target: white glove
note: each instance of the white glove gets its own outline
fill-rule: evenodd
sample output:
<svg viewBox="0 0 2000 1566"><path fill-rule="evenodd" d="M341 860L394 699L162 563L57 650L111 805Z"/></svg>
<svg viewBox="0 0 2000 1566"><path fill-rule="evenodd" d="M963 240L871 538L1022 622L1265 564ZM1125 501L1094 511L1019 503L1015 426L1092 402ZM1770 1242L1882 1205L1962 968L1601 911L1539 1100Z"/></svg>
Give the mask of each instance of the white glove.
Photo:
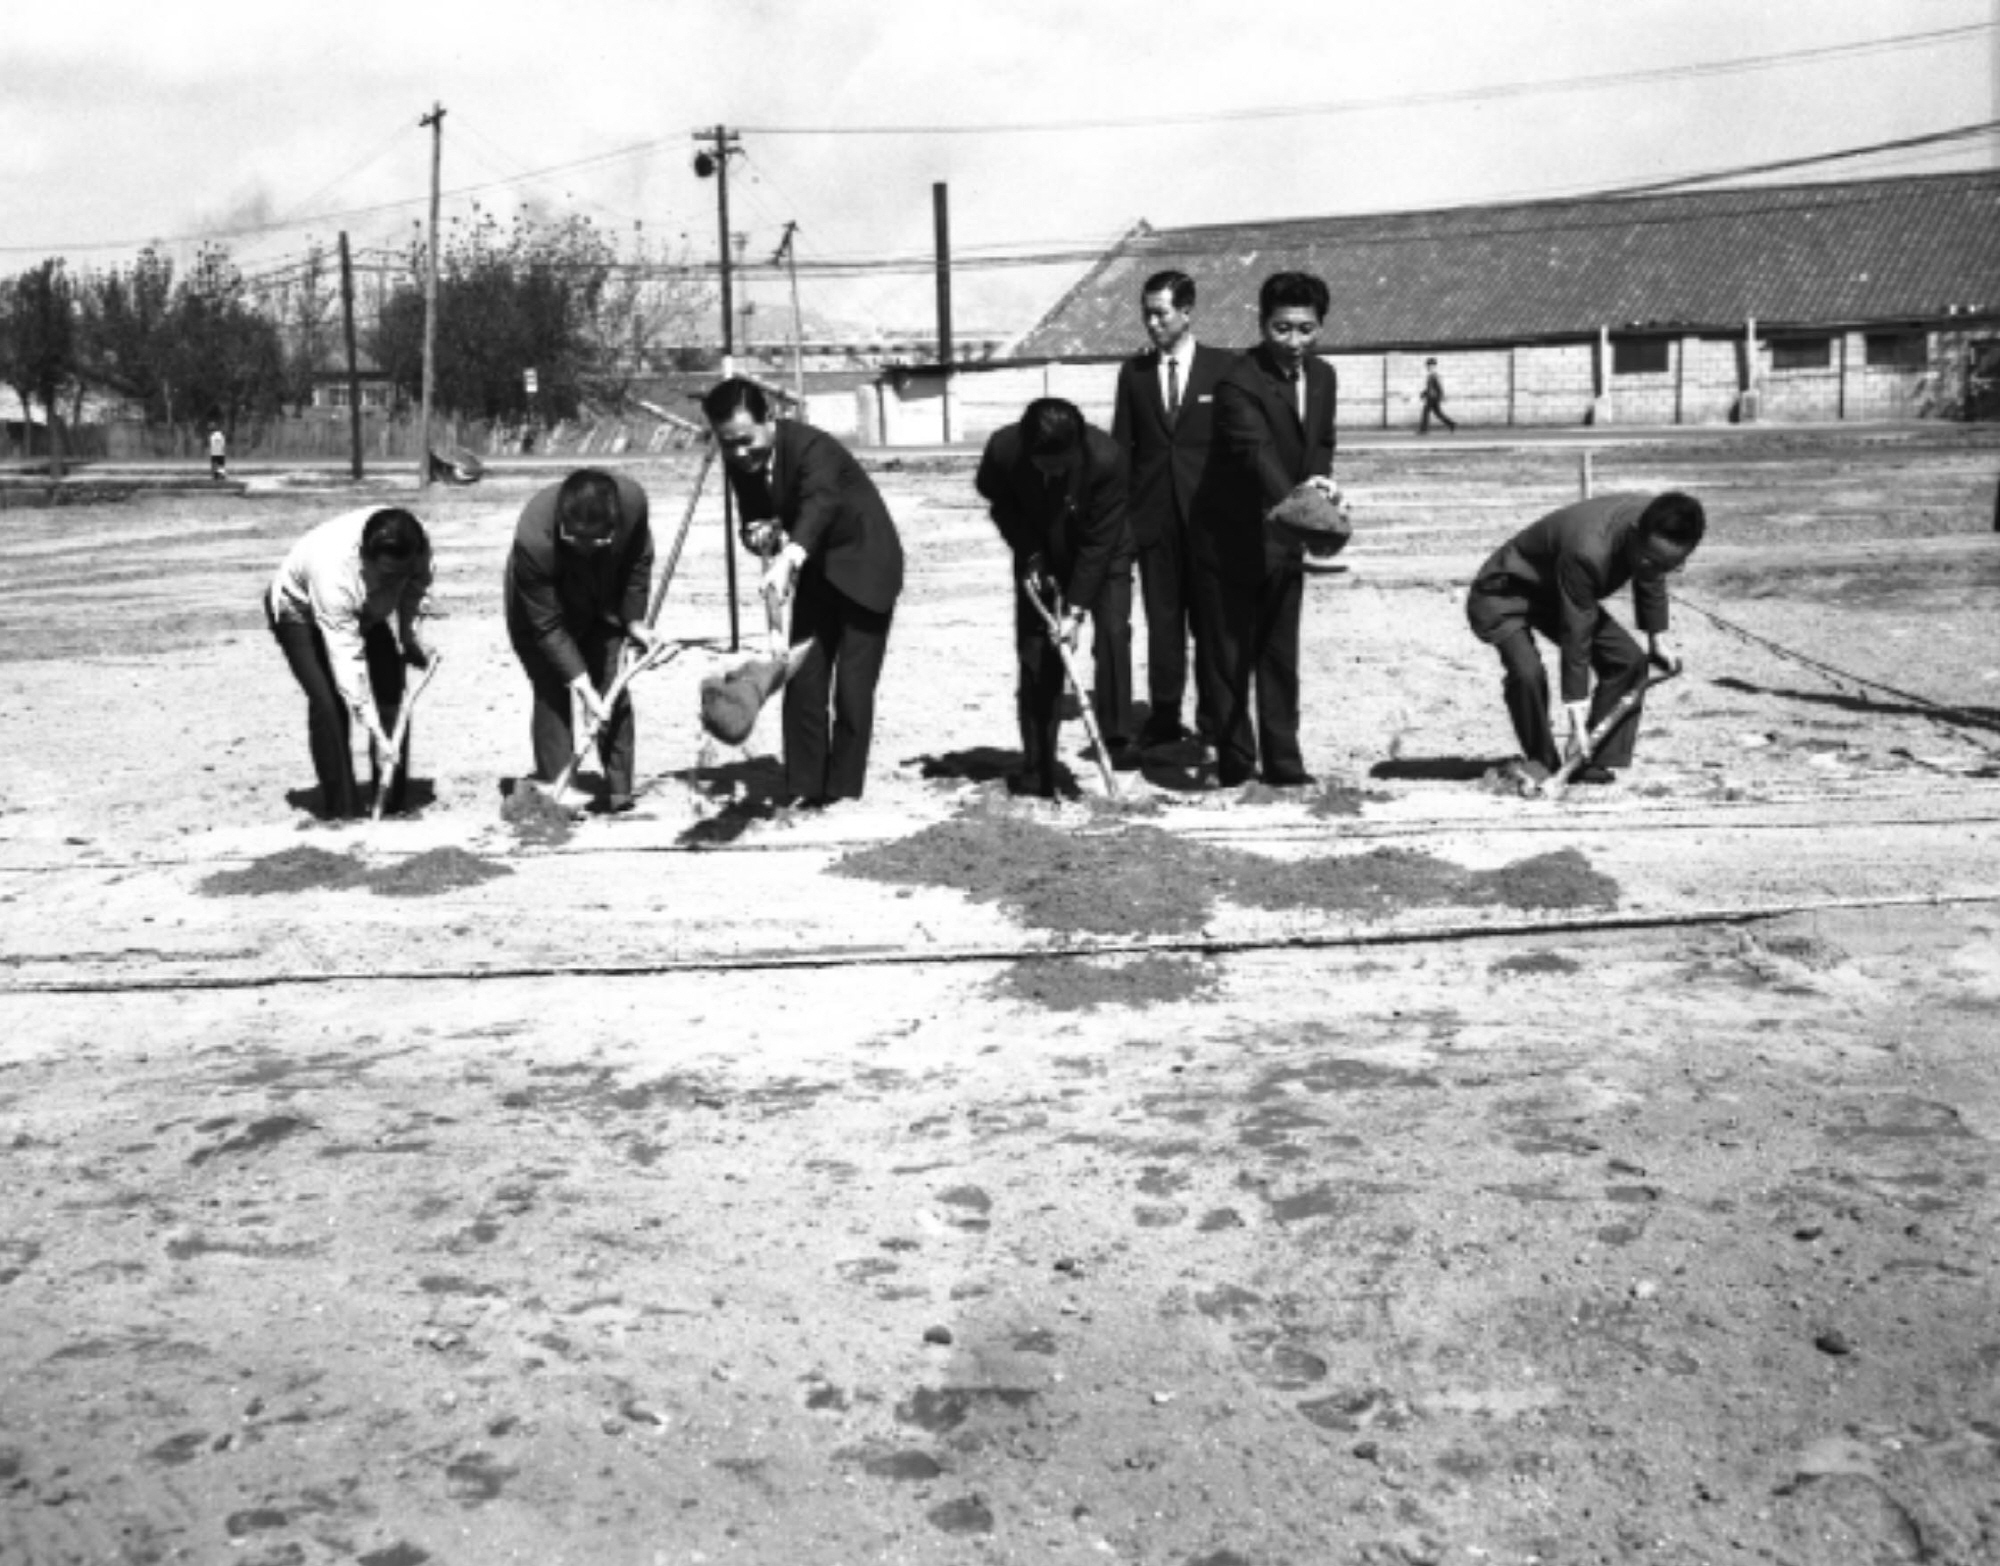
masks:
<svg viewBox="0 0 2000 1566"><path fill-rule="evenodd" d="M782 605L791 598L796 582L797 573L807 557L804 548L795 542L789 542L768 564L763 575L762 592L773 605Z"/></svg>
<svg viewBox="0 0 2000 1566"><path fill-rule="evenodd" d="M609 710L587 673L578 676L570 682L570 688L581 699L587 716L593 723L601 726L609 721Z"/></svg>
<svg viewBox="0 0 2000 1566"><path fill-rule="evenodd" d="M1585 751L1589 730L1588 716L1590 705L1588 701L1563 703L1563 710L1566 716L1567 737L1564 749L1565 761L1579 756Z"/></svg>

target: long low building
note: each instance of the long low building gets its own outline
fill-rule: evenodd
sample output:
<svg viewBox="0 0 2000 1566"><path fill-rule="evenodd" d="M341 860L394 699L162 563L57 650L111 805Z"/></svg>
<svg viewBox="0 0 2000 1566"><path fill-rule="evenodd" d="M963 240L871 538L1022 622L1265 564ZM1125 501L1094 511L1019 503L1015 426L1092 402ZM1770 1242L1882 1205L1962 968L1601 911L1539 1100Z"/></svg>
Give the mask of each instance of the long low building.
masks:
<svg viewBox="0 0 2000 1566"><path fill-rule="evenodd" d="M1197 330L1205 341L1233 347L1255 341L1257 286L1275 270L1309 271L1327 281L1333 298L1321 351L1341 374L1340 425L1386 429L1415 423L1426 358L1436 357L1454 418L1477 427L1819 422L1991 414L2000 367L2000 171L1922 177L1579 199L1416 212L1154 229L1141 223L1096 263L1020 341L1009 361L954 376L948 413L942 385L920 371L883 386L877 424L891 444L936 431L949 415L954 439L976 438L1000 410L1046 389L1108 416L1112 363L1146 346L1137 308L1143 280L1169 266L1189 272L1199 287Z"/></svg>

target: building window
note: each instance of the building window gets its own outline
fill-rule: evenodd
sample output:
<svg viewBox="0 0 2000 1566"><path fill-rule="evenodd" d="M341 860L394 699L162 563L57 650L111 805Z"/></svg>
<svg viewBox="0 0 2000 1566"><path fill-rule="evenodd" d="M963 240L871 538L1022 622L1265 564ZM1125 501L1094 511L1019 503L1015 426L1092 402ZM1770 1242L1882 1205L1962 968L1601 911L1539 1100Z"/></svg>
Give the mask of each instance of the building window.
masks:
<svg viewBox="0 0 2000 1566"><path fill-rule="evenodd" d="M1911 370L1920 370L1926 368L1928 357L1927 335L1922 332L1891 332L1887 333L1868 333L1865 337L1865 362L1869 367Z"/></svg>
<svg viewBox="0 0 2000 1566"><path fill-rule="evenodd" d="M1652 339L1614 339L1612 346L1612 370L1615 375L1662 373L1669 371L1670 343L1667 338Z"/></svg>
<svg viewBox="0 0 2000 1566"><path fill-rule="evenodd" d="M1828 337L1786 337L1773 339L1771 343L1773 371L1804 371L1829 369L1832 364L1832 339Z"/></svg>

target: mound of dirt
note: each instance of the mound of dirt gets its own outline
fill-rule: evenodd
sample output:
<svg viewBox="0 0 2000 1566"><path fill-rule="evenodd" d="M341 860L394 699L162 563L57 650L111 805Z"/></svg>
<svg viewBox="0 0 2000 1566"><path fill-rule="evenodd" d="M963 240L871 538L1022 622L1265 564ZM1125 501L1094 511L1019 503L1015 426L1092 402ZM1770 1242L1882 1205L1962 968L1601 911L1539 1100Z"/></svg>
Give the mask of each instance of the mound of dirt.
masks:
<svg viewBox="0 0 2000 1566"><path fill-rule="evenodd" d="M543 789L523 779L502 802L501 817L522 841L535 844L554 845L566 842L572 833L574 824L570 812L560 805Z"/></svg>
<svg viewBox="0 0 2000 1566"><path fill-rule="evenodd" d="M365 888L383 896L428 896L512 874L512 868L453 847L433 848L387 868L372 869L356 858L311 847L296 847L263 857L238 870L217 872L205 878L197 889L205 896L251 896Z"/></svg>
<svg viewBox="0 0 2000 1566"><path fill-rule="evenodd" d="M1412 907L1610 908L1616 905L1619 887L1573 848L1540 855L1489 871L1472 871L1421 852L1394 848L1288 862L1191 841L1152 826L1071 834L1036 822L974 809L895 842L851 853L831 867L834 873L893 884L954 887L976 901L996 902L1030 926L1070 934L1187 934L1205 925L1217 899L1264 910L1312 909L1380 919Z"/></svg>
<svg viewBox="0 0 2000 1566"><path fill-rule="evenodd" d="M417 854L397 865L372 873L369 878L370 889L379 895L405 897L434 895L513 874L512 867L446 845Z"/></svg>
<svg viewBox="0 0 2000 1566"><path fill-rule="evenodd" d="M1059 1011L1092 1010L1107 1006L1143 1008L1193 999L1214 989L1218 972L1207 961L1179 957L1147 956L1134 959L1098 958L1038 959L1015 962L989 988L996 998L1013 1000Z"/></svg>
<svg viewBox="0 0 2000 1566"><path fill-rule="evenodd" d="M337 854L316 847L298 846L262 857L237 870L218 871L202 879L196 890L209 897L283 895L314 890L341 890L364 884L368 877L367 867L351 855Z"/></svg>

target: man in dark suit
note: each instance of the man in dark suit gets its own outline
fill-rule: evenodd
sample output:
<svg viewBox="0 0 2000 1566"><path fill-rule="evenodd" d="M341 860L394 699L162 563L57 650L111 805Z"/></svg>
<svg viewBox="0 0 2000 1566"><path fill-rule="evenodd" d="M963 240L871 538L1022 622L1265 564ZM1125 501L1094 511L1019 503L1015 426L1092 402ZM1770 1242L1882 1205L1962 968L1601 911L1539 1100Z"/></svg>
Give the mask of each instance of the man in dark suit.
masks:
<svg viewBox="0 0 2000 1566"><path fill-rule="evenodd" d="M1224 787L1245 783L1258 771L1275 788L1310 785L1298 741L1299 635L1304 579L1303 547L1296 537L1266 519L1300 484L1310 484L1337 502L1340 492L1331 477L1335 446L1336 374L1312 352L1331 301L1324 281L1298 272L1267 276L1260 290L1260 341L1230 368L1216 389L1216 451L1190 520L1198 619L1212 644L1213 691L1207 703L1217 722L1218 779ZM1252 689L1257 706L1255 731L1251 719Z"/></svg>
<svg viewBox="0 0 2000 1566"><path fill-rule="evenodd" d="M598 747L608 786L607 808L614 813L632 809L636 722L628 694L607 712L602 694L614 679L627 644L649 648L656 637L646 623L653 552L645 492L625 475L584 468L533 496L520 516L504 577L505 618L511 644L530 679L533 692L531 735L537 780L551 783L566 769L573 752L571 701L573 693L598 726ZM581 807L584 798L575 796L560 803Z"/></svg>
<svg viewBox="0 0 2000 1566"><path fill-rule="evenodd" d="M776 602L792 601L790 644L812 644L784 689L783 736L788 794L809 807L862 796L872 735L876 691L905 565L898 533L879 492L848 451L833 437L804 423L776 420L760 387L746 379L729 378L709 390L702 406L721 448L740 515L743 544L767 559L763 589Z"/></svg>
<svg viewBox="0 0 2000 1566"><path fill-rule="evenodd" d="M1129 625L1133 547L1127 516L1126 463L1114 439L1087 424L1072 403L1048 397L1029 403L1018 423L995 432L988 440L974 481L1012 553L1015 582L1015 636L1018 656L1017 711L1024 756L1020 790L1053 798L1060 778L1057 753L1064 668L1047 626L1020 591L1024 582L1040 592L1052 610L1061 598L1061 635L1073 649L1085 618L1092 618L1096 674L1093 703L1107 747L1112 744L1109 722L1122 722L1130 698Z"/></svg>
<svg viewBox="0 0 2000 1566"><path fill-rule="evenodd" d="M1126 455L1130 474L1129 505L1147 625L1150 715L1137 740L1141 748L1171 744L1186 736L1180 718L1188 671L1187 642L1193 638L1198 733L1212 744L1216 726L1207 698L1213 684L1208 641L1195 617L1188 527L1190 511L1208 468L1214 428L1214 392L1234 355L1196 342L1191 326L1197 287L1185 273L1170 269L1147 278L1141 293L1142 318L1155 347L1121 364L1117 380L1112 436Z"/></svg>
<svg viewBox="0 0 2000 1566"><path fill-rule="evenodd" d="M1426 374L1421 396L1422 408L1418 430L1420 436L1427 435L1432 417L1436 418L1449 430L1455 433L1458 425L1444 411L1445 393L1435 358L1428 358L1425 363Z"/></svg>
<svg viewBox="0 0 2000 1566"><path fill-rule="evenodd" d="M1706 532L1701 503L1683 493L1602 495L1549 513L1497 550L1480 569L1466 603L1469 623L1480 640L1493 646L1503 662L1505 702L1525 758L1552 773L1562 765L1550 719L1548 678L1532 633L1539 632L1559 647L1561 691L1570 749L1580 748L1585 735L1644 680L1648 662L1675 670L1680 662L1667 643L1668 609L1667 576L1683 564ZM1631 765L1639 727L1637 706L1574 776L1579 783L1610 783L1615 770ZM1604 603L1629 581L1639 626L1650 638L1647 653L1610 615Z"/></svg>

